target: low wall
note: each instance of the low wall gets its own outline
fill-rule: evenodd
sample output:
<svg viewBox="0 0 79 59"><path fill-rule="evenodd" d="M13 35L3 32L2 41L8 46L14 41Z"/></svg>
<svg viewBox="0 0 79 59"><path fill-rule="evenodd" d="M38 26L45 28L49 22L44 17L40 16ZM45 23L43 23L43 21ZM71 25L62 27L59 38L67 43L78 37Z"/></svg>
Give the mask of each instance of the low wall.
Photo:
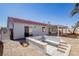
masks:
<svg viewBox="0 0 79 59"><path fill-rule="evenodd" d="M26 38L31 46L35 47L36 49L45 53L46 51L47 43L43 42L42 41L31 38Z"/></svg>

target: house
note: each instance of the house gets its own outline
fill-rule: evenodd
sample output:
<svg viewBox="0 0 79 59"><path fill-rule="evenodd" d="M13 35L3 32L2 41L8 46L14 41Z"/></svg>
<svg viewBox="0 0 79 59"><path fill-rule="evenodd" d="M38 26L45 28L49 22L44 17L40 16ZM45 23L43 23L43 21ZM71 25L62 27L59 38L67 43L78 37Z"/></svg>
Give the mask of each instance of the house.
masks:
<svg viewBox="0 0 79 59"><path fill-rule="evenodd" d="M58 35L63 33L67 33L68 31L68 27L67 26L59 25L43 24L45 23L36 22L34 21L21 19L12 17L8 17L8 21L7 26L9 30L10 28L10 35L11 39L15 39L24 38L30 36L34 36L45 35L50 34L50 35L54 34Z"/></svg>
<svg viewBox="0 0 79 59"><path fill-rule="evenodd" d="M1 25L0 27L0 35L1 33Z"/></svg>
<svg viewBox="0 0 79 59"><path fill-rule="evenodd" d="M1 31L1 27L0 25L0 29Z"/></svg>
<svg viewBox="0 0 79 59"><path fill-rule="evenodd" d="M69 29L68 26L60 25L51 25L51 23L48 27L50 32L50 34L55 35L63 34L68 33L69 33Z"/></svg>
<svg viewBox="0 0 79 59"><path fill-rule="evenodd" d="M7 26L9 30L10 28L10 35L11 39L17 39L26 37L30 36L43 35L48 34L48 24L46 24L38 22L27 20L16 18L12 17L8 17L8 21Z"/></svg>
<svg viewBox="0 0 79 59"><path fill-rule="evenodd" d="M1 31L1 27L0 25L0 29Z"/></svg>

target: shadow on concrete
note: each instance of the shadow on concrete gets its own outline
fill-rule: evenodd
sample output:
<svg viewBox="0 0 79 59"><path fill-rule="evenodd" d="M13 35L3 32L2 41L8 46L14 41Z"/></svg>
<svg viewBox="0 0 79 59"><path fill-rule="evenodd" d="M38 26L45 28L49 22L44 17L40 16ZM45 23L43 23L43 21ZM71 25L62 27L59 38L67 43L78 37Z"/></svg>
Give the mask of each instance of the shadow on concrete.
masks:
<svg viewBox="0 0 79 59"><path fill-rule="evenodd" d="M4 42L0 41L0 56L4 55L3 54L3 47L4 49L3 43Z"/></svg>

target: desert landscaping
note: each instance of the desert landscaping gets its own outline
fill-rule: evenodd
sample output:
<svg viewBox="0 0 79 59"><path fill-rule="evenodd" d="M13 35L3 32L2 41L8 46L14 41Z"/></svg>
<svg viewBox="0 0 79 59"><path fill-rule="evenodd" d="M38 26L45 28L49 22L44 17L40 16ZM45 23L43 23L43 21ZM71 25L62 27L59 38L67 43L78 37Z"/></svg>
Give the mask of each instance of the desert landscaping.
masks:
<svg viewBox="0 0 79 59"><path fill-rule="evenodd" d="M20 43L19 41L13 41L8 38L4 40L2 40L3 44L3 48L2 46L3 50L0 49L0 53L2 53L3 56L46 56L46 54L45 54L41 51L40 51L34 47L30 45L26 46L28 47L23 47ZM79 39L77 38L63 37L60 38L66 41L66 42L72 45L71 50L69 56L79 56L79 52L78 54L79 50ZM5 35L4 37L6 37ZM0 45L0 47L1 47L1 46ZM1 52L1 51L2 51L3 52ZM2 54L0 54L0 55L1 55Z"/></svg>
<svg viewBox="0 0 79 59"><path fill-rule="evenodd" d="M79 56L79 26L79 20L77 18L77 14L75 18L74 16L75 14L79 13L79 3L71 4L70 3L68 4L66 3L65 5L64 3L62 4L57 3L53 4L51 3L52 4L46 3L48 4L0 4L1 11L2 12L1 16L0 25L0 56ZM64 8L59 8L62 6ZM70 13L70 17L69 15Z"/></svg>

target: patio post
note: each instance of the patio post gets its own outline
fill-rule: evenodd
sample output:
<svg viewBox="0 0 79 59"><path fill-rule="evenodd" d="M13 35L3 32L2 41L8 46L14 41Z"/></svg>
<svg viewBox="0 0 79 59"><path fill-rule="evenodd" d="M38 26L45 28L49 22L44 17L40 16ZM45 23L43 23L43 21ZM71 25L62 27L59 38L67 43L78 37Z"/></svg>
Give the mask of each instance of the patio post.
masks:
<svg viewBox="0 0 79 59"><path fill-rule="evenodd" d="M1 41L3 39L2 36L3 36L2 29L1 27Z"/></svg>
<svg viewBox="0 0 79 59"><path fill-rule="evenodd" d="M58 30L57 38L58 36L59 38L59 26L57 26Z"/></svg>

